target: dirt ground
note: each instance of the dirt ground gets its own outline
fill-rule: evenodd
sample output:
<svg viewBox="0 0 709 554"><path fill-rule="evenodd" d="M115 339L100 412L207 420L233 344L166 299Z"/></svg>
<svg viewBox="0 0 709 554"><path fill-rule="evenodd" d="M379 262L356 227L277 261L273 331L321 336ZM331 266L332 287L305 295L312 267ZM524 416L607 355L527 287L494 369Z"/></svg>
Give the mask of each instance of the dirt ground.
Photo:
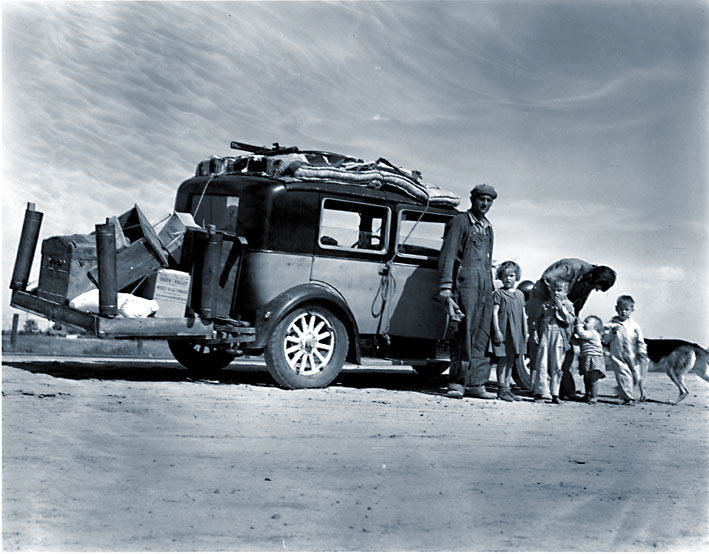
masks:
<svg viewBox="0 0 709 554"><path fill-rule="evenodd" d="M629 551L705 550L709 548L708 384L691 375L688 380L691 395L678 406L668 403L677 393L665 374L649 374L649 402L635 407L621 407L613 396L613 375L602 382L600 405L569 403L560 405L448 399L441 395L445 379L426 383L405 367L385 366L386 371L349 367L332 387L322 390L285 391L275 387L260 361L233 364L230 370L193 382L175 363L91 360L55 362L4 356L2 370L3 550L122 551Z"/></svg>

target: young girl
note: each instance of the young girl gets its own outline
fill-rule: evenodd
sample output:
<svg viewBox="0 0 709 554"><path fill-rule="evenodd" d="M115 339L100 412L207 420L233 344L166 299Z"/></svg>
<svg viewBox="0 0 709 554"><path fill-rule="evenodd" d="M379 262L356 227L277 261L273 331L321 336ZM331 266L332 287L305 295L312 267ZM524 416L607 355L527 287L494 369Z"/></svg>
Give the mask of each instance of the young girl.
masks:
<svg viewBox="0 0 709 554"><path fill-rule="evenodd" d="M510 385L512 372L518 359L526 353L527 331L527 321L525 309L525 298L522 292L514 288L515 283L521 278L521 270L519 265L512 261L505 261L497 267L497 277L502 283L503 287L494 291L493 296L493 344L492 351L497 359L497 377L499 388L497 398L509 402L521 399L511 393Z"/></svg>
<svg viewBox="0 0 709 554"><path fill-rule="evenodd" d="M584 319L583 324L579 318L576 323L576 334L579 338L580 352L579 360L580 373L584 378L587 402L592 405L597 403L598 380L605 378L605 363L601 335L603 328L603 323L601 319L594 315L590 315Z"/></svg>
<svg viewBox="0 0 709 554"><path fill-rule="evenodd" d="M555 404L561 404L559 397L559 391L562 373L562 368L566 352L571 347L569 341L575 319L573 304L568 300L569 281L555 280L551 287L551 299L544 303L538 313L537 320L534 325L534 340L538 345L534 376L534 386L535 402L542 402L550 400Z"/></svg>

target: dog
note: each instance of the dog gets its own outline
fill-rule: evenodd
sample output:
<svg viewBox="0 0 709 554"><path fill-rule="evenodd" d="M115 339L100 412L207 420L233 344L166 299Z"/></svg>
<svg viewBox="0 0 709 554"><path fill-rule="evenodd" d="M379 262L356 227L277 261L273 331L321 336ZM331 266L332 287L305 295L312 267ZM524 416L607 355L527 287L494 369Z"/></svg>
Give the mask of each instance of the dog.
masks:
<svg viewBox="0 0 709 554"><path fill-rule="evenodd" d="M663 368L670 379L677 387L679 391L679 395L675 404L677 404L687 397L689 393L684 378L691 370L704 380L709 382L709 359L707 350L696 345L685 344L678 347L660 361L658 365L658 369Z"/></svg>

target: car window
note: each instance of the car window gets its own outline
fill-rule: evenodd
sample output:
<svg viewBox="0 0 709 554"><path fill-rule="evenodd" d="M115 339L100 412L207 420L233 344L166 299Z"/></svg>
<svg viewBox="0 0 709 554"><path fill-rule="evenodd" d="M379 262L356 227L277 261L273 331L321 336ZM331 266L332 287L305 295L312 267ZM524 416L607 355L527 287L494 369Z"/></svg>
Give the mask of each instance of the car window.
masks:
<svg viewBox="0 0 709 554"><path fill-rule="evenodd" d="M436 259L442 246L446 223L451 217L446 215L435 214L412 210L402 210L399 215L399 221L397 241L397 248L400 255L406 257L427 258Z"/></svg>
<svg viewBox="0 0 709 554"><path fill-rule="evenodd" d="M238 214L239 200L238 196L210 195L193 195L191 198L191 211L197 224L205 227L210 224L215 225L217 230L232 232L236 232L236 227Z"/></svg>
<svg viewBox="0 0 709 554"><path fill-rule="evenodd" d="M324 199L322 206L318 242L321 247L329 249L357 251L382 252L386 250L386 237L389 210L385 207L369 205L365 203L345 201L333 199Z"/></svg>

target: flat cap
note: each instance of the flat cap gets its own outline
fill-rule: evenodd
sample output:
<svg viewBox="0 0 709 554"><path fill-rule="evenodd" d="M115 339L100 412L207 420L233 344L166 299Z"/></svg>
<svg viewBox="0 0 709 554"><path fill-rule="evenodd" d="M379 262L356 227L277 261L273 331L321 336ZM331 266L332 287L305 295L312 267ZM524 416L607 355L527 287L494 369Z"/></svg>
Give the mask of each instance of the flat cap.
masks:
<svg viewBox="0 0 709 554"><path fill-rule="evenodd" d="M478 195L488 195L495 199L497 198L497 193L494 187L484 184L479 184L474 187L471 191L471 197L474 197Z"/></svg>

